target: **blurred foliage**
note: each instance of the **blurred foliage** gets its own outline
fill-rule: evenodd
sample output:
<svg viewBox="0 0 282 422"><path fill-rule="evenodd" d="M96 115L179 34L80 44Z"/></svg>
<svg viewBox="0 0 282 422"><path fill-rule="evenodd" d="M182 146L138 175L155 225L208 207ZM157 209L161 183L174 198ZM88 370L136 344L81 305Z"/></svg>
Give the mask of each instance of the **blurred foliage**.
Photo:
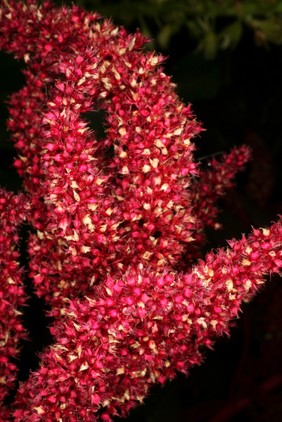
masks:
<svg viewBox="0 0 282 422"><path fill-rule="evenodd" d="M185 31L188 38L194 42L195 50L201 52L207 60L215 57L218 51L235 48L242 37L244 27L251 28L255 41L259 44L267 45L269 42L278 44L282 44L282 0L146 0L117 0L113 1L105 0L76 0L74 3L91 10L96 10L105 16L113 18L115 22L131 27L137 27L152 40L151 47L155 49L167 50L170 46L174 36L180 32ZM64 0L63 4L71 4L72 0ZM62 0L57 0L57 4L62 4Z"/></svg>

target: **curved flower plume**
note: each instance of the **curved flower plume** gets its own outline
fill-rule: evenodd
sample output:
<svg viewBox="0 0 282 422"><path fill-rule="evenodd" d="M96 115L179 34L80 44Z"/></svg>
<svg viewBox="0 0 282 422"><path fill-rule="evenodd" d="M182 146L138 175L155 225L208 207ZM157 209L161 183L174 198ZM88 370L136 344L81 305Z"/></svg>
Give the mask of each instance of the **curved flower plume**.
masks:
<svg viewBox="0 0 282 422"><path fill-rule="evenodd" d="M23 179L23 189L29 205L22 215L33 228L28 243L30 277L33 281L36 294L48 301L54 321L51 330L56 342L41 355L41 367L20 387L10 416L15 421L109 421L115 415L124 415L146 396L151 384L172 378L178 370L186 373L192 365L201 362L200 345L210 346L217 335L227 332L229 320L237 315L241 302L252 296L267 274L279 272L282 266L281 249L282 230L280 221L266 229L256 230L249 236L230 243L230 248L209 254L192 269L186 270L192 252L196 255L204 238L204 226L217 224L216 199L231 185L236 172L242 168L249 157L249 149L241 147L224 156L220 162L212 160L207 171L199 170L193 158L194 139L203 130L188 106L182 103L175 92L175 86L161 68L163 57L141 50L146 40L140 33L130 34L94 13L89 13L75 6L56 8L47 0L40 5L34 0L22 2L2 0L0 4L0 48L25 61L26 86L10 98L10 118L8 124L18 156L14 164ZM105 133L101 138L90 128L87 116L103 109ZM0 252L3 265L8 264L14 238L11 231L7 238L7 247ZM15 265L14 270L20 277L19 267ZM185 273L179 272L175 268L185 268ZM4 214L4 225L8 217Z"/></svg>
<svg viewBox="0 0 282 422"><path fill-rule="evenodd" d="M93 283L109 272L125 268L135 262L153 263L160 268L168 263L173 264L180 258L185 244L193 240L192 234L195 224L188 187L190 175L196 172L192 157L193 145L190 140L202 130L189 108L181 103L174 92L174 86L160 68L161 57L139 51L145 40L140 34L128 35L123 29L119 30L108 21L100 22L96 14L87 14L78 8L57 10L48 3L39 8L32 2L28 2L26 8L10 2L9 14L2 14L2 47L27 61L26 87L12 97L10 105L11 117L9 125L20 156L15 163L21 175L25 175L25 187L33 196L34 211L30 223L39 230L30 240L31 272L40 295L47 297L61 289L62 297L87 288L91 277ZM101 143L87 125L81 114L99 107L106 111L106 137ZM114 157L105 158L105 148L114 148ZM67 28L66 34L57 34L62 27ZM20 43L14 42L16 35Z"/></svg>

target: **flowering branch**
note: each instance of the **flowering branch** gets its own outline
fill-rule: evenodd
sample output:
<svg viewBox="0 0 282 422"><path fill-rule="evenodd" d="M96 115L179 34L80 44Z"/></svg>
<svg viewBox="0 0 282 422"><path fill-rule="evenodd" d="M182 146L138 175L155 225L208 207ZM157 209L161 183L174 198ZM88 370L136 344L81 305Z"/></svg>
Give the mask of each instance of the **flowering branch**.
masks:
<svg viewBox="0 0 282 422"><path fill-rule="evenodd" d="M124 415L146 396L149 386L156 382L162 383L175 376L176 371L187 372L191 366L201 362L200 345L211 346L215 336L228 332L228 324L231 318L237 317L242 301L250 298L258 289L264 281L265 274L278 272L282 267L282 254L281 245L282 227L279 221L268 229L255 229L251 235L238 241L230 241L230 248L209 254L186 275L165 270L161 274L150 268L130 268L124 273L117 274L114 278L108 277L102 285L93 290L93 295L82 300L71 300L61 312L61 318L52 330L57 343L42 355L42 365L39 371L33 374L27 383L22 384L17 399L18 410L14 413L16 421L37 421L44 417L46 421L64 419L71 421L98 421L96 414L101 407L106 409L101 420L111 420L111 415Z"/></svg>
<svg viewBox="0 0 282 422"><path fill-rule="evenodd" d="M11 97L9 126L18 156L14 164L23 179L24 196L15 197L3 192L4 201L12 201L8 209L11 215L21 209L18 220L8 222L7 209L3 210L3 224L12 227L1 254L2 266L9 266L10 253L16 240L14 232L24 218L33 228L28 241L29 271L36 293L50 305L53 319L51 330L56 342L41 355L41 368L31 375L28 381L20 386L10 417L17 421L82 421L111 420L112 415L123 415L144 398L151 384L172 378L178 370L187 373L191 365L201 362L200 345L211 346L215 336L228 331L229 320L237 315L242 301L250 298L268 274L277 273L282 266L281 251L282 228L280 220L268 229L256 230L249 236L230 243L230 248L209 254L193 268L186 269L191 252L196 256L204 237L204 226L217 226L215 201L231 184L235 174L249 158L249 151L245 146L235 149L220 162L211 160L211 170L202 171L194 161L194 139L203 130L190 109L181 102L175 92L175 86L161 68L162 57L140 50L146 41L140 33L131 35L94 13L87 13L76 6L56 8L48 1L39 6L34 0L25 3L0 1L0 48L25 61L26 86ZM85 114L99 109L105 111L105 136L101 139L89 128ZM24 303L9 296L13 311ZM14 264L15 279L20 287L19 264ZM4 287L11 274L4 274ZM185 265L185 273L175 269Z"/></svg>
<svg viewBox="0 0 282 422"><path fill-rule="evenodd" d="M219 225L217 221L218 209L215 204L215 198L220 197L226 192L226 190L234 186L234 178L239 170L244 168L245 164L250 161L251 156L251 152L249 148L244 145L243 146L233 148L229 154L223 154L220 161L214 158L208 162L207 169L199 171L197 183L192 184L191 188L193 199L193 210L203 225L204 226L209 226L215 229L219 228Z"/></svg>

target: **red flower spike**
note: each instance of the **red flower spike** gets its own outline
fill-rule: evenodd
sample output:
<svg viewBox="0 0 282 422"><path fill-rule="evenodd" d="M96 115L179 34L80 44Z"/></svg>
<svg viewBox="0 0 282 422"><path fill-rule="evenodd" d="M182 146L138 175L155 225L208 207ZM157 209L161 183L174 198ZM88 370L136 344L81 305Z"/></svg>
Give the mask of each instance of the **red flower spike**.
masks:
<svg viewBox="0 0 282 422"><path fill-rule="evenodd" d="M242 170L251 157L251 150L246 146L245 145L238 147L234 147L229 154L223 154L223 155L220 161L214 158L208 163L207 169L199 172L197 182L192 185L191 189L193 193L193 198L194 212L201 223L205 226L210 226L216 229L218 226L217 220L218 210L215 204L217 199L224 194L226 190L234 186L234 178L240 169Z"/></svg>
<svg viewBox="0 0 282 422"><path fill-rule="evenodd" d="M32 196L31 224L39 230L29 241L31 275L34 279L38 294L58 307L65 298L87 290L91 279L91 285L106 274L142 262L162 268L168 262L173 265L180 259L186 244L192 242L196 221L191 215L191 198L186 188L189 184L189 176L196 172L192 159L193 145L190 139L202 130L195 120L190 108L183 105L176 96L173 85L158 65L163 59L151 53L139 52L145 40L140 34L129 35L122 29L115 28L109 21L99 22L97 14L88 14L75 7L71 9L53 9L48 2L38 8L32 0L25 9L10 3L10 12L14 19L4 14L2 47L22 58L27 54L26 87L12 97L10 110L12 118L9 125L21 157L15 164L24 179L25 188ZM105 158L105 151L80 115L93 109L99 105L107 112L107 136L103 143L108 149L111 145L115 151L114 158ZM65 42L57 41L57 28L67 27ZM13 41L17 30L20 46ZM53 47L46 49L46 37ZM36 47L32 40L35 33L37 38ZM23 27L24 18L29 24Z"/></svg>
<svg viewBox="0 0 282 422"><path fill-rule="evenodd" d="M24 219L34 228L29 239L29 275L33 280L36 293L52 306L54 345L41 354L41 368L20 386L10 417L17 421L110 421L114 415L124 415L145 397L152 384L173 378L178 370L187 374L191 366L201 361L200 345L211 346L216 336L228 331L229 320L236 316L243 300L250 299L268 274L281 270L281 222L274 224L268 229L257 229L248 237L229 242L230 248L209 254L193 268L180 273L175 268L186 268L190 261L180 260L187 254L197 256L205 225L215 226L217 214L215 200L229 187L236 172L242 168L249 157L249 150L244 147L235 149L220 161L212 160L207 171L199 170L193 159L194 139L202 130L190 109L180 101L170 80L161 70L162 57L140 50L146 41L140 33L131 35L94 13L88 13L75 6L56 8L48 1L38 6L35 0L23 2L0 0L0 48L25 60L26 86L11 97L9 127L18 155L14 165L23 179L24 196L13 196L2 191L3 237L4 246L1 257L4 279L1 294L9 293L3 308L7 305L14 316L12 354L16 353L17 341L23 334L16 309L22 305L20 275L15 249L17 225ZM86 120L87 113L100 109L105 112L105 136L100 140ZM13 376L6 350L2 360L4 375L12 384ZM11 272L15 285L7 283Z"/></svg>
<svg viewBox="0 0 282 422"><path fill-rule="evenodd" d="M218 250L216 254L210 253L186 275L176 273L166 269L160 274L152 268L131 268L106 280L91 296L81 300L71 300L61 312L61 320L51 329L57 343L42 354L42 368L32 375L27 383L21 386L16 401L24 416L15 421L38 420L38 408L43 416L54 420L56 415L64 420L81 420L90 421L98 420L96 413L100 407L108 407L104 418L117 414L125 416L129 409L144 399L151 384L173 378L178 370L187 374L191 366L201 362L200 345L211 346L216 336L227 333L230 319L237 316L241 303L252 296L265 281L265 274L278 273L282 268L282 227L279 221L268 229L254 230L252 234L239 240L230 242L230 248ZM113 294L117 282L122 288ZM255 260L251 257L254 252L259 252ZM138 288L147 293L140 296ZM145 312L140 317L140 309Z"/></svg>
<svg viewBox="0 0 282 422"><path fill-rule="evenodd" d="M219 210L216 204L219 198L225 194L227 190L233 187L236 174L243 169L251 157L251 151L246 145L238 147L234 147L229 154L223 154L220 160L214 158L207 163L207 168L198 170L197 180L190 186L190 190L192 199L193 213L195 216L196 225L197 229L194 234L195 241L190 243L186 246L182 261L178 268L186 271L190 263L201 256L201 249L206 240L205 233L206 226L215 229L221 228L218 219Z"/></svg>

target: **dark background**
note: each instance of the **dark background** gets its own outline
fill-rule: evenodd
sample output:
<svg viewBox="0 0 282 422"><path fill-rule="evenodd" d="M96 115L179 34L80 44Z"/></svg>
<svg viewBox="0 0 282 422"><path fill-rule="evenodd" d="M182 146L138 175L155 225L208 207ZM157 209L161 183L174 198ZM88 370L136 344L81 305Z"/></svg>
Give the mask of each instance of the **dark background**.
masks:
<svg viewBox="0 0 282 422"><path fill-rule="evenodd" d="M114 22L125 25L132 32L138 27L154 39L148 47L156 49L166 56L165 71L171 75L181 98L186 102L192 102L196 114L207 130L197 142L197 158L204 162L210 155L229 150L232 146L245 143L253 148L253 161L247 166L247 170L237 178L237 185L220 201L222 230L209 232L207 249L225 245L225 240L249 232L252 226L264 226L275 220L278 213L282 214L281 186L282 182L281 161L282 147L282 63L281 28L278 24L282 19L279 1L272 1L273 7L266 10L250 8L240 17L220 8L212 9L212 2L198 1L203 7L192 15L182 13L182 5L189 6L189 1L175 1L172 14L171 1L152 1L134 1L83 1L88 8L113 17ZM282 290L281 279L273 277L251 304L244 305L241 319L233 324L230 338L218 339L213 351L206 351L203 365L193 369L188 379L181 375L164 387L154 387L144 405L131 412L127 422L245 422L282 422ZM15 153L4 125L8 115L6 103L9 95L23 86L24 80L20 72L21 65L6 54L0 53L0 186L17 192L21 187L21 182L12 166ZM32 297L30 310L25 313L25 324L30 328L32 341L24 344L20 367L20 379L25 379L30 368L35 368L38 363L36 355L49 340L43 316L38 318L34 316L42 307L42 303ZM205 29L193 31L193 22L202 22L207 22ZM228 45L224 47L222 33L231 27ZM260 24L250 25L249 16L253 17ZM239 35L234 32L239 21L240 25ZM241 2L227 1L231 6ZM191 9L197 4L191 0ZM244 2L251 7L254 2ZM24 256L24 232L22 246ZM275 24L275 32L270 26Z"/></svg>

